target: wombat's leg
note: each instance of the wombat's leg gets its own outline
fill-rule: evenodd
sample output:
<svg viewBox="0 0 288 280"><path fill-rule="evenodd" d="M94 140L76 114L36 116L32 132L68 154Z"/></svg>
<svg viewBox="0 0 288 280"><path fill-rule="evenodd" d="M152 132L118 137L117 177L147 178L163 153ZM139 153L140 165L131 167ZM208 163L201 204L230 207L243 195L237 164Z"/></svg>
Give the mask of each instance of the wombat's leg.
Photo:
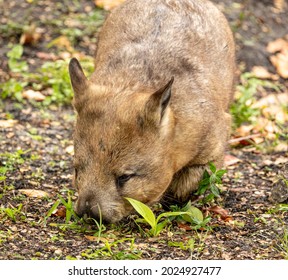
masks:
<svg viewBox="0 0 288 280"><path fill-rule="evenodd" d="M161 202L163 206L168 206L172 204L180 204L186 203L189 199L191 194L198 189L200 180L201 180L205 169L209 169L208 163L207 165L198 165L186 166L179 171L174 175L171 183L163 197ZM217 166L222 166L223 162L222 157L222 158L212 162Z"/></svg>
<svg viewBox="0 0 288 280"><path fill-rule="evenodd" d="M185 202L189 199L189 195L193 192L197 190L198 188L199 183L202 178L204 171L207 167L207 165L194 165L192 166L187 166L183 168L175 174L174 175L171 183L170 184L168 191L169 195L173 196L175 200L181 202Z"/></svg>

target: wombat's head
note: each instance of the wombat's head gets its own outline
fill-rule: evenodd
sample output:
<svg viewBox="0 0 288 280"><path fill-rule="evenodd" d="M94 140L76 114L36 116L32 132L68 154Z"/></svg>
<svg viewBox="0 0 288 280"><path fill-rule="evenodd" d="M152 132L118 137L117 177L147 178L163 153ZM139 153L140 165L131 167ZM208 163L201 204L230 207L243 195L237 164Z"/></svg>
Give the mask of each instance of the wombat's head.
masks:
<svg viewBox="0 0 288 280"><path fill-rule="evenodd" d="M171 182L173 174L173 163L170 156L170 147L172 143L174 128L174 118L169 103L173 79L164 87L155 92L120 92L116 94L106 88L86 79L80 65L76 59L72 59L69 66L71 81L75 93L74 106L77 112L77 119L74 137L75 154L74 165L75 169L74 182L79 194L75 212L81 216L85 214L98 219L101 214L104 221L115 222L129 214L132 208L125 197L130 197L148 204L159 200Z"/></svg>

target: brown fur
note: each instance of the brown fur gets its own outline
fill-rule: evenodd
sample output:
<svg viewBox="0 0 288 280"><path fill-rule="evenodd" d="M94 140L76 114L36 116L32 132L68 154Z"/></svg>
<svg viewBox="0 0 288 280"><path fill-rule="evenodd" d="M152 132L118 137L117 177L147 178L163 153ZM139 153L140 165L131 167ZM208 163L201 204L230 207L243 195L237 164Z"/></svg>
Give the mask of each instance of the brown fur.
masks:
<svg viewBox="0 0 288 280"><path fill-rule="evenodd" d="M75 94L74 105L78 115L74 136L75 148L75 183L79 193L76 211L80 216L86 213L97 218L101 214L105 221L116 222L131 212L131 207L124 197L131 197L149 204L166 197L173 197L178 201L186 201L191 193L196 190L204 169L208 162L215 162L217 166L221 166L226 143L230 128L230 117L228 107L232 97L234 69L234 46L232 34L225 18L210 2L203 0L128 0L121 6L112 11L105 22L99 38L95 60L95 71L88 81L76 59L72 59L69 66L71 81Z"/></svg>

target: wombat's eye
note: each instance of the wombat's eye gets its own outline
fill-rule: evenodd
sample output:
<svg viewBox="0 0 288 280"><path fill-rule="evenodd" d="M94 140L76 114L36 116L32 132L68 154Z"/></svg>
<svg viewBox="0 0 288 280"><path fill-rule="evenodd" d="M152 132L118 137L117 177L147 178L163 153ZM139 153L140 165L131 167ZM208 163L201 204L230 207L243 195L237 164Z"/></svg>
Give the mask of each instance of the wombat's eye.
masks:
<svg viewBox="0 0 288 280"><path fill-rule="evenodd" d="M125 174L123 175L122 175L116 178L116 185L118 188L122 188L126 182L130 180L133 177L137 175L135 174Z"/></svg>

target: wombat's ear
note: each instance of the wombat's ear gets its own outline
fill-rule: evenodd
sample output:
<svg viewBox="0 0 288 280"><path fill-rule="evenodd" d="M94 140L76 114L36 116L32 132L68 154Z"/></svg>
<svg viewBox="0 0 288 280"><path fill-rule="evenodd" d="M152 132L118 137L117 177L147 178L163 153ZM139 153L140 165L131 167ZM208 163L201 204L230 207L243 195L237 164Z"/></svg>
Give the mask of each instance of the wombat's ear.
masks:
<svg viewBox="0 0 288 280"><path fill-rule="evenodd" d="M75 96L80 95L84 92L87 87L88 83L88 81L84 73L80 64L76 58L72 58L69 64L69 71L71 83L75 94Z"/></svg>
<svg viewBox="0 0 288 280"><path fill-rule="evenodd" d="M154 120L154 123L156 120L156 123L160 124L165 115L166 110L169 104L169 103L171 96L171 88L174 80L173 76L170 81L163 87L151 95L151 96L146 104L146 118L151 119L151 116Z"/></svg>

